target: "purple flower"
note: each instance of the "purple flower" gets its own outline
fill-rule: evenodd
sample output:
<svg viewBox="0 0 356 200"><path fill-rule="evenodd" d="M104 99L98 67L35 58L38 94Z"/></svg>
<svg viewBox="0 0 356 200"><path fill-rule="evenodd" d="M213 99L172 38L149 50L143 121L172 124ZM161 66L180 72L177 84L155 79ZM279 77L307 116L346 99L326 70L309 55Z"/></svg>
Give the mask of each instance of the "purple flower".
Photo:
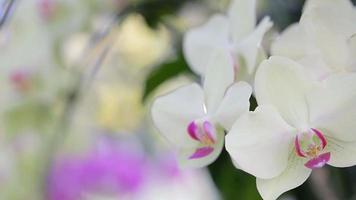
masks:
<svg viewBox="0 0 356 200"><path fill-rule="evenodd" d="M54 164L49 176L48 193L48 199L53 200L72 200L83 199L82 195L88 192L92 193L100 192L98 193L120 194L124 195L138 191L138 190L143 183L146 172L146 163L142 153L140 152L126 147L113 145L113 143L109 141L104 141L98 145L98 148L83 157L73 157L57 160Z"/></svg>

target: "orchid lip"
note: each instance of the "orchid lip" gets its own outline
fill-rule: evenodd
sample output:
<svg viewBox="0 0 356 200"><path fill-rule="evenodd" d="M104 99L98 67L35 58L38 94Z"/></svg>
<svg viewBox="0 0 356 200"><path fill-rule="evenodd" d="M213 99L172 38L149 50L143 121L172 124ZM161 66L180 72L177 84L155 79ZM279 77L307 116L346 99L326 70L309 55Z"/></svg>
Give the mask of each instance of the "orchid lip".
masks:
<svg viewBox="0 0 356 200"><path fill-rule="evenodd" d="M330 152L329 152L322 154L317 157L310 160L306 163L305 164L306 167L312 169L320 168L324 166L330 159Z"/></svg>
<svg viewBox="0 0 356 200"><path fill-rule="evenodd" d="M191 159L196 159L205 157L212 153L214 150L214 148L212 147L206 146L208 147L203 147L196 149L196 151L188 158Z"/></svg>
<svg viewBox="0 0 356 200"><path fill-rule="evenodd" d="M324 166L330 159L330 152L326 152L324 151L326 146L327 146L327 140L321 131L313 128L308 132L303 134L306 134L304 135L300 134L296 136L295 141L295 148L296 154L300 157L307 158L308 160L305 164L306 167L311 169L320 168ZM304 146L302 145L304 142Z"/></svg>
<svg viewBox="0 0 356 200"><path fill-rule="evenodd" d="M216 143L217 139L216 129L214 125L210 121L206 120L205 120L201 122L194 120L189 123L187 127L187 131L189 136L194 140L199 141L202 147L197 148L195 152L188 158L190 159L194 159L201 158L207 156L212 153L214 149L213 145Z"/></svg>

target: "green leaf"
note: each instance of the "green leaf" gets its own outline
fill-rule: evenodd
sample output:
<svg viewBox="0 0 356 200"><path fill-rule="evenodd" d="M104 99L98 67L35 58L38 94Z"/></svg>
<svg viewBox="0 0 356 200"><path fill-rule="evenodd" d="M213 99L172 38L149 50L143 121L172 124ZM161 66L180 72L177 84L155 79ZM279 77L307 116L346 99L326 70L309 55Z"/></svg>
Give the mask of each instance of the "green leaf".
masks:
<svg viewBox="0 0 356 200"><path fill-rule="evenodd" d="M188 66L183 57L182 53L180 53L175 60L165 63L164 63L156 68L153 69L149 74L146 79L143 94L142 99L143 103L155 89L163 83L177 76L185 73L190 74L194 74Z"/></svg>
<svg viewBox="0 0 356 200"><path fill-rule="evenodd" d="M245 200L257 200L261 199L261 198L256 188L256 182L254 177L234 167L228 154L226 150L223 150L222 153L216 161L209 166L209 170L212 176L213 180L221 195L222 199L227 200L234 200L238 199Z"/></svg>
<svg viewBox="0 0 356 200"><path fill-rule="evenodd" d="M156 28L159 23L162 19L164 17L168 15L173 15L180 10L180 9L186 2L190 1L197 1L195 0L146 0L141 3L135 6L134 10L142 15L145 19L148 25L152 28Z"/></svg>
<svg viewBox="0 0 356 200"><path fill-rule="evenodd" d="M3 119L6 132L11 135L18 133L25 130L35 130L40 131L38 130L44 131L50 124L53 118L53 114L51 109L51 105L40 101L34 100L25 101L20 104L13 107L9 109L3 113Z"/></svg>

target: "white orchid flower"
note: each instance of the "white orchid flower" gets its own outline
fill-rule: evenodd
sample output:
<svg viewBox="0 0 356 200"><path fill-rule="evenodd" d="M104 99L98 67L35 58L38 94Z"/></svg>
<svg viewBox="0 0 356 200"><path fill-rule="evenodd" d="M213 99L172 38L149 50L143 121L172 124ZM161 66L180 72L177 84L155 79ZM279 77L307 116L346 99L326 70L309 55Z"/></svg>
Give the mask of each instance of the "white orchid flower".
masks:
<svg viewBox="0 0 356 200"><path fill-rule="evenodd" d="M251 81L255 72L255 67L259 64L259 60L263 52L261 46L262 39L266 32L271 28L272 24L269 17L265 17L256 28L256 13L255 9L256 5L256 0L232 0L227 15L217 14L210 18L210 20L201 26L193 29L187 32L184 38L183 47L185 57L194 72L200 75L204 75L205 69L207 65L207 59L214 53L214 49L219 48L225 48L227 53L233 60L231 67L235 69L236 77L237 80Z"/></svg>
<svg viewBox="0 0 356 200"><path fill-rule="evenodd" d="M355 132L356 108L354 103L356 99L356 73L347 73L331 75L325 80L318 82L306 75L304 67L292 60L284 57L273 57L263 62L256 74L255 86L256 98L259 105L255 111L246 113L238 119L226 137L226 148L235 163L243 170L257 177L257 187L264 200L274 200L283 193L300 185L308 178L312 170L322 167L326 164L336 167L348 167L356 164L356 136Z"/></svg>
<svg viewBox="0 0 356 200"><path fill-rule="evenodd" d="M272 55L285 56L293 59L306 66L318 79L322 79L333 73L342 72L356 72L356 22L356 9L349 0L309 0L306 4L300 22L292 25L281 34L272 45L271 49Z"/></svg>
<svg viewBox="0 0 356 200"><path fill-rule="evenodd" d="M242 82L234 83L233 68L230 67L232 60L224 57L229 57L223 49L209 59L203 88L194 83L180 88L171 93L156 99L153 104L151 112L153 121L157 128L178 151L178 158L180 166L185 167L202 167L214 161L218 156L223 148L224 140L224 133L223 128L228 130L236 119L243 113L248 111L249 107L249 100L252 90L248 83Z"/></svg>

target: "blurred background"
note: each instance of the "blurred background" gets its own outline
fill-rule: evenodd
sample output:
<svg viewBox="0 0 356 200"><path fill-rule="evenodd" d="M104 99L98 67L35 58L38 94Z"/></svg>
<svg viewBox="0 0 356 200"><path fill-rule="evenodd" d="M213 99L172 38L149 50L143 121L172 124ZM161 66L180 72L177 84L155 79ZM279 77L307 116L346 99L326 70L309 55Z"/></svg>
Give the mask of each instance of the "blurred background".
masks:
<svg viewBox="0 0 356 200"><path fill-rule="evenodd" d="M182 85L198 80L198 76L189 69L182 54L182 38L186 30L204 23L215 12L225 12L229 0L18 0L0 0L0 188L0 200L150 200L185 199L198 200L250 200L261 199L256 189L254 177L234 168L226 151L206 169L190 170L179 170L173 151L153 126L149 114L150 104L155 97ZM334 169L326 167L313 173L312 177L300 187L283 195L280 199L291 200L314 200L356 199L356 168ZM275 24L273 30L268 33L264 44L267 49L274 37L287 26L299 20L304 0L260 0L257 8L259 19L266 15L270 15ZM252 102L251 110L257 105Z"/></svg>

